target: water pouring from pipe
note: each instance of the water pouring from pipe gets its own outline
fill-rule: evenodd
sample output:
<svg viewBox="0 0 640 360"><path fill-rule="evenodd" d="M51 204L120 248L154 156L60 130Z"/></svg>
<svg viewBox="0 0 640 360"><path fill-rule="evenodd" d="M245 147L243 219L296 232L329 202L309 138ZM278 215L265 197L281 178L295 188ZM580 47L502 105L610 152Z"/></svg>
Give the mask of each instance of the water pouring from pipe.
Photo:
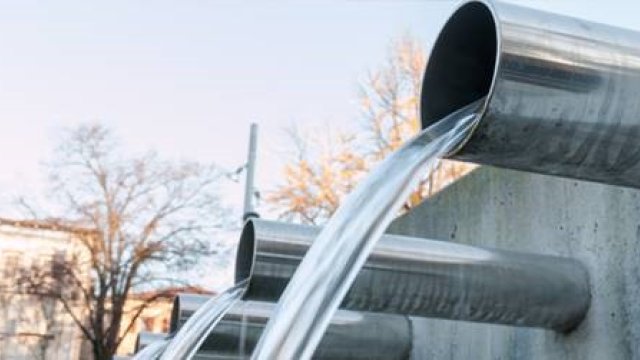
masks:
<svg viewBox="0 0 640 360"><path fill-rule="evenodd" d="M285 359L307 359L311 357L330 321L371 251L425 171L430 171L440 157L449 152L465 139L477 121L484 99L480 99L454 112L421 133L387 158L365 179L354 190L345 200L325 227L307 253L288 285L253 354L252 359L262 360Z"/></svg>
<svg viewBox="0 0 640 360"><path fill-rule="evenodd" d="M154 360L158 359L165 350L169 344L170 339L164 339L162 340L156 341L146 346L136 353L132 358L132 360Z"/></svg>
<svg viewBox="0 0 640 360"><path fill-rule="evenodd" d="M488 96L479 116L483 119L472 121L475 132L466 131L466 141L450 147L446 155L457 159L539 173L557 175L624 186L640 187L640 146L638 141L640 105L635 96L640 87L640 36L634 32L506 4L495 4L485 1L465 1L448 21L435 44L426 70L421 108L423 126L427 127L461 106L477 98ZM388 216L394 216L396 203L388 202L384 210L370 209L366 198L386 191L386 183L367 179L369 193L359 190L339 214L356 223L352 229L341 228L332 219L332 238L322 235L311 253L324 252L327 262L311 254L303 263L282 300L277 318L269 326L268 336L261 340L255 359L308 358L320 333L355 277L365 258L388 221L380 212L388 211ZM388 169L377 173L379 177L395 182L397 175ZM352 244L345 244L341 234L348 231L359 236ZM332 275L330 267L340 268ZM440 141L440 150L447 146Z"/></svg>
<svg viewBox="0 0 640 360"><path fill-rule="evenodd" d="M413 342L411 338L412 329L409 318L404 316L354 311L338 310L332 320L313 356L313 360L405 360L409 358ZM225 359L248 359L256 345L275 307L275 302L241 301L230 308L198 349L196 356ZM211 296L191 294L179 294L172 310L177 316L173 317L169 328L179 329L182 322L193 314L195 309L208 301Z"/></svg>
<svg viewBox="0 0 640 360"><path fill-rule="evenodd" d="M219 295L209 300L192 315L175 335L162 354L159 360L188 360L192 358L223 316L242 296L246 287L246 282L240 282Z"/></svg>

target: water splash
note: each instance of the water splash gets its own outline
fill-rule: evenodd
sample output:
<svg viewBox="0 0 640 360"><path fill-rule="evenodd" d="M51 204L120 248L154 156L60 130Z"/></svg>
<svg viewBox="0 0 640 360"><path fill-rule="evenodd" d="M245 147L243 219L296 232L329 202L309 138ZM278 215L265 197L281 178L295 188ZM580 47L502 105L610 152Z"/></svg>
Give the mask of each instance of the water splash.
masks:
<svg viewBox="0 0 640 360"><path fill-rule="evenodd" d="M345 200L315 240L287 286L252 355L253 360L310 359L338 307L374 246L395 216L426 170L431 173L439 158L450 152L467 137L479 119L478 112L483 98L449 115L423 131L401 148L389 156L364 179Z"/></svg>
<svg viewBox="0 0 640 360"><path fill-rule="evenodd" d="M186 360L191 359L227 311L232 306L242 297L246 289L247 281L242 281L219 295L209 300L198 309L184 324L176 334L160 357L160 360Z"/></svg>
<svg viewBox="0 0 640 360"><path fill-rule="evenodd" d="M166 339L164 340L157 341L148 345L141 350L136 353L130 360L156 360L163 352L169 344L170 339Z"/></svg>

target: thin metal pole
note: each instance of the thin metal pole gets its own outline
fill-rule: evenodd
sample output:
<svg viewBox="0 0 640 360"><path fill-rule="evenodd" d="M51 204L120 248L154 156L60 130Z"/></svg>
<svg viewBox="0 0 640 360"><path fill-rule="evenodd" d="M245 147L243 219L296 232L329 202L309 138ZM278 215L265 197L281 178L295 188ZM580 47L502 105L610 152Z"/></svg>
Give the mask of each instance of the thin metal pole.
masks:
<svg viewBox="0 0 640 360"><path fill-rule="evenodd" d="M255 211L253 204L254 192L254 177L256 162L258 127L256 123L252 123L250 127L250 133L248 153L246 168L244 203L243 220L245 221L250 218L260 217Z"/></svg>

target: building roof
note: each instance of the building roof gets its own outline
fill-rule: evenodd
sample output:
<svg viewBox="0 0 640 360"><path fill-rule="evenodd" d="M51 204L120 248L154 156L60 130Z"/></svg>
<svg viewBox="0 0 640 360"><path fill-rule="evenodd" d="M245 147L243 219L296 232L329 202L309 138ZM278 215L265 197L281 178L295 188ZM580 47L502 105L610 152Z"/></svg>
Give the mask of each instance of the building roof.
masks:
<svg viewBox="0 0 640 360"><path fill-rule="evenodd" d="M94 229L93 229L75 224L69 221L65 221L60 219L22 219L22 220L2 218L0 216L0 225L12 226L20 228L40 230L58 231L76 234L80 235L95 234L98 232Z"/></svg>
<svg viewBox="0 0 640 360"><path fill-rule="evenodd" d="M173 287L169 287L160 289L141 292L134 293L128 298L133 299L146 300L155 297L163 298L168 299L172 299L181 293L197 294L206 295L216 295L216 292L209 290L203 288L198 286L177 286Z"/></svg>

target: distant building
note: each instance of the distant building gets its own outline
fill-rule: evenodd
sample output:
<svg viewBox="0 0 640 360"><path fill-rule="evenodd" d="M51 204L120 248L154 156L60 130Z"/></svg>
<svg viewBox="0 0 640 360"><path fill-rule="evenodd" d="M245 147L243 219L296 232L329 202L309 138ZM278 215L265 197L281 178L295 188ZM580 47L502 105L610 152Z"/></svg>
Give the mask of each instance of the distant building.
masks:
<svg viewBox="0 0 640 360"><path fill-rule="evenodd" d="M89 230L36 221L19 221L0 219L0 360L36 359L59 360L87 358L83 354L83 337L79 329L59 302L53 297L38 293L37 286L27 289L17 280L27 271L42 269L55 273L56 267L72 257L83 259L85 255L77 240L78 234ZM78 272L81 276L80 281L90 282L88 267ZM80 264L88 264L88 261L79 261Z"/></svg>
<svg viewBox="0 0 640 360"><path fill-rule="evenodd" d="M89 255L79 240L92 230L45 221L8 220L0 218L0 360L20 360L24 359L47 360L67 360L92 359L91 345L85 339L80 329L59 301L45 292L38 292L38 283L27 288L20 279L44 269L49 274L55 274L57 266L73 258L79 259L78 264L85 269L75 269L87 288L90 281ZM211 293L197 287L176 287L132 294L126 302L120 333L124 336L116 355L129 355L133 353L136 337L139 331L168 332L173 297L181 292L205 294ZM54 283L55 279L47 276L47 280L29 279L36 281L49 281L42 288L64 290L64 282ZM156 299L145 308L128 331L127 327L139 307L152 299ZM83 314L79 305L74 309L76 314ZM79 294L67 294L74 298L81 299Z"/></svg>

